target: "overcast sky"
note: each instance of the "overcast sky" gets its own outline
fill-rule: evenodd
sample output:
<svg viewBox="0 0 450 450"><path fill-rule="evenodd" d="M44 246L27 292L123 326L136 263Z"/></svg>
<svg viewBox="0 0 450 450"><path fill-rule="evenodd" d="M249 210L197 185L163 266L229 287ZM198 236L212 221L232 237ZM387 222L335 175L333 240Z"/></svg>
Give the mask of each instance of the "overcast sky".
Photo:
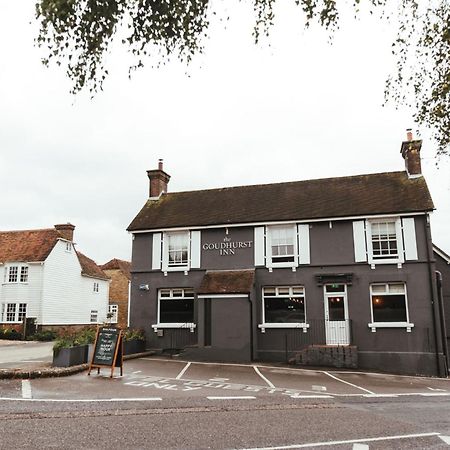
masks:
<svg viewBox="0 0 450 450"><path fill-rule="evenodd" d="M382 107L385 78L392 69L391 44L396 28L364 15L359 22L346 18L330 47L325 33L315 29L304 32L298 9L281 1L270 41L255 47L251 34L253 22L250 5L233 0L225 1L231 18L226 29L221 25L212 27L205 51L188 69L174 60L161 69L144 68L128 80L129 55L118 47L108 57L110 76L104 86L104 91L91 100L86 93L73 97L68 92L71 86L62 69L57 67L45 68L40 64L41 51L32 46L37 29L33 22L34 0L0 1L0 230L47 228L57 223L72 222L75 226L77 248L101 264L112 258L131 259L131 238L125 230L148 197L147 169L156 168L158 158L164 158L164 168L171 176L169 191L175 191L300 180L378 172L404 170L404 163L399 152L406 128L414 127L409 110ZM436 169L435 150L426 130L419 130L423 139L422 167L436 207L432 220L433 241L450 254L450 160L444 158Z"/></svg>

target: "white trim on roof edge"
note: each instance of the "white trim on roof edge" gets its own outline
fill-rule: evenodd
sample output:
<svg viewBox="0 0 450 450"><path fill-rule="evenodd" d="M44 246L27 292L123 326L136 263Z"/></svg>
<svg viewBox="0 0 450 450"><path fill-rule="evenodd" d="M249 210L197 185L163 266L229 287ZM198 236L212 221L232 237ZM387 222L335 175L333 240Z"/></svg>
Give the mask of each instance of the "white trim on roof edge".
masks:
<svg viewBox="0 0 450 450"><path fill-rule="evenodd" d="M353 220L364 219L381 218L396 217L417 216L430 214L434 211L423 211L425 212L398 213L370 215L349 216L314 219L310 219L278 221L252 222L248 223L242 222L241 223L212 225L201 226L201 225L185 227L178 227L160 228L128 231L128 233L134 234L154 232L173 231L178 231L210 229L214 229L227 227L230 228L247 226L250 227L254 226L275 225L310 223L319 222L334 221Z"/></svg>
<svg viewBox="0 0 450 450"><path fill-rule="evenodd" d="M433 243L433 251L439 255L441 257L448 263L446 264L450 264L450 256L443 252L444 251L440 249L435 245Z"/></svg>

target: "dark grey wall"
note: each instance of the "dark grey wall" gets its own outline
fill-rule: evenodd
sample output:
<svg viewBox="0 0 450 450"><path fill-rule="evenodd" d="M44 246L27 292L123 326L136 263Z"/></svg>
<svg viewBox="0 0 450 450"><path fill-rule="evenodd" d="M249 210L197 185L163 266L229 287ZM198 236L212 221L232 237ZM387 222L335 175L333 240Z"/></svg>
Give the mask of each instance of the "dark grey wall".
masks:
<svg viewBox="0 0 450 450"><path fill-rule="evenodd" d="M436 253L433 254L436 260L436 269L441 273L442 277L442 288L444 308L444 313L446 329L446 334L448 341L449 346L450 344L450 264Z"/></svg>
<svg viewBox="0 0 450 450"><path fill-rule="evenodd" d="M352 343L358 347L360 368L394 371L413 374L420 373L431 375L437 374L435 333L432 311L432 299L426 249L428 244L425 217L415 216L419 260L407 262L400 268L395 265L378 265L373 269L366 263L354 263L353 236L352 221L333 221L331 229L329 222L313 223L310 228L311 265L298 267L294 273L291 269L275 269L271 272L265 268L256 268L255 285L250 297L252 303L251 318L253 325L251 332L253 346L252 357L262 359L285 360L287 349L296 347L303 338L319 339L324 332L324 300L323 287L318 285L316 275L343 273L352 275L352 282L348 287L348 306L351 323ZM229 228L227 236L224 228L202 230L202 246L207 243L220 243L226 237L234 241L252 241L252 247L237 249L234 255L220 255L217 250L202 250L201 260L202 269L190 270L188 274L171 272L166 276L160 271L151 271L151 234L137 234L133 242L133 269L130 320L133 327L144 328L147 333L147 345L160 349L168 345L170 331L163 337L157 337L150 326L157 321L157 289L172 287L189 287L198 290L205 270L254 268L253 227ZM258 327L262 320L262 287L276 285L298 285L305 287L307 321L311 324L307 334L300 330L266 329L263 334ZM371 321L371 311L369 285L376 282L405 282L407 287L407 298L410 321L415 325L409 333L404 328L392 329L377 328L375 333L367 326ZM196 298L195 303L196 331L178 330L179 335L186 334L186 342L196 341L202 347L204 340L204 314L202 301ZM224 300L213 313L215 322L222 316L230 320L241 320L241 303ZM150 290L141 292L138 288L140 284L149 284ZM216 334L216 346L230 345L221 341ZM241 354L248 350L243 348Z"/></svg>

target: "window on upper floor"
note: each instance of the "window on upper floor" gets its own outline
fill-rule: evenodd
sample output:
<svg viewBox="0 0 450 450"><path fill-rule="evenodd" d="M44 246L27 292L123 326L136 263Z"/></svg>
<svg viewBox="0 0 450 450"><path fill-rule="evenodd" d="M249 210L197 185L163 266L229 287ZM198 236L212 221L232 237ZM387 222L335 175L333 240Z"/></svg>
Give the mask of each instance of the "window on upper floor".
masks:
<svg viewBox="0 0 450 450"><path fill-rule="evenodd" d="M2 303L1 320L2 322L13 323L18 323L23 321L26 316L27 310L27 303Z"/></svg>
<svg viewBox="0 0 450 450"><path fill-rule="evenodd" d="M66 252L71 252L72 248L72 243L70 242L66 242L65 247Z"/></svg>
<svg viewBox="0 0 450 450"><path fill-rule="evenodd" d="M99 284L98 282L94 282L93 285L93 292L98 293L99 291Z"/></svg>
<svg viewBox="0 0 450 450"><path fill-rule="evenodd" d="M266 266L271 271L275 268L291 267L294 272L297 266L310 263L309 224L287 224L285 225L279 225L257 226L254 230L254 256L255 266Z"/></svg>
<svg viewBox="0 0 450 450"><path fill-rule="evenodd" d="M4 283L28 283L28 265L9 265L11 266L6 266L5 270Z"/></svg>
<svg viewBox="0 0 450 450"><path fill-rule="evenodd" d="M180 233L166 233L165 237L167 240L167 244L166 248L167 254L167 268L187 268L189 263L189 232L182 232Z"/></svg>
<svg viewBox="0 0 450 450"><path fill-rule="evenodd" d="M418 258L414 218L409 218L389 217L391 218L372 219L364 221L363 220L353 222L353 229L355 260L357 262L362 262L367 261L374 269L377 264L396 264L400 267L405 260L417 260Z"/></svg>
<svg viewBox="0 0 450 450"><path fill-rule="evenodd" d="M201 248L201 231L178 231L174 232L168 231L163 233L154 233L152 239L152 270L161 270L167 274L167 272L182 271L186 272L193 268L200 268Z"/></svg>
<svg viewBox="0 0 450 450"><path fill-rule="evenodd" d="M378 283L370 285L371 311L371 315L372 321L369 325L374 332L377 327L406 327L409 331L414 325L409 322L409 316L405 283L401 282L393 283Z"/></svg>
<svg viewBox="0 0 450 450"><path fill-rule="evenodd" d="M296 241L297 239L295 226L270 226L272 227L267 227L269 243L269 257L273 265L293 265L296 263L297 253L297 248Z"/></svg>

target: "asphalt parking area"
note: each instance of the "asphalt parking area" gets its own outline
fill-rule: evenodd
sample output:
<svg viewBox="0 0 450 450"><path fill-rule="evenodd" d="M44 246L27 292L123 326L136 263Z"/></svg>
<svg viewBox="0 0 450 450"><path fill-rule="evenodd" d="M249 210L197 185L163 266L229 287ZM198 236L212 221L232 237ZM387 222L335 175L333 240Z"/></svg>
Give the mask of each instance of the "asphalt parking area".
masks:
<svg viewBox="0 0 450 450"><path fill-rule="evenodd" d="M124 365L124 377L119 377L119 370L115 369L114 378L110 379L110 369L103 368L99 376L94 369L89 377L86 372L71 376L54 379L16 380L4 380L0 382L0 400L12 399L54 401L130 401L134 400L159 401L166 399L184 399L196 397L210 400L231 399L258 399L278 398L330 400L334 398L357 397L399 397L403 396L442 397L450 397L450 379L408 377L380 374L324 370L311 370L288 367L253 364L200 363L150 357L126 361Z"/></svg>

